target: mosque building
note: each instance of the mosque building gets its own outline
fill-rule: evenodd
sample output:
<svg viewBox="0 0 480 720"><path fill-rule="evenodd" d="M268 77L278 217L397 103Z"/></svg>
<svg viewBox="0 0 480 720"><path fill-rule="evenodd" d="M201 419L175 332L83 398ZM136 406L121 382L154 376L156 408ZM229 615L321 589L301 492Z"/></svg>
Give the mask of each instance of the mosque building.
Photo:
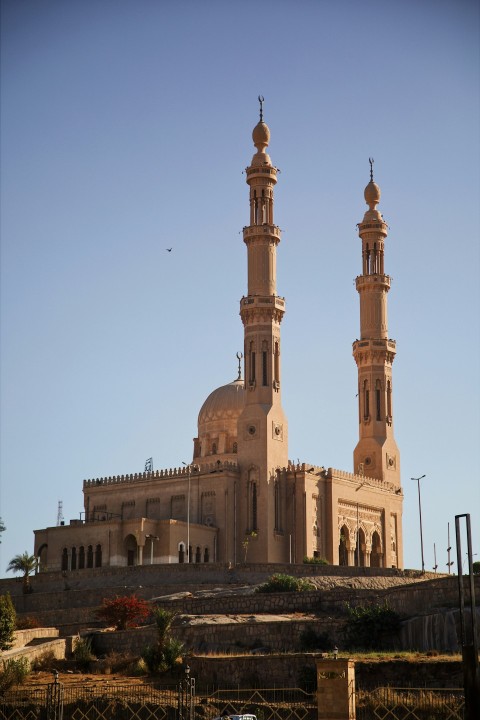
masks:
<svg viewBox="0 0 480 720"><path fill-rule="evenodd" d="M358 370L358 408L359 440L354 450L354 473L289 460L287 419L281 403L281 322L285 312L285 299L276 293L276 259L281 233L274 220L274 192L278 172L266 151L271 137L260 103L260 120L252 132L256 151L245 174L249 190L249 224L242 229L248 260L248 291L240 301L240 314L244 328L244 353L239 355L239 371L236 380L211 392L198 414L198 437L194 439L192 463L176 468L87 480L83 482L84 508L81 519L35 532L35 551L41 570L80 570L84 568L172 563L303 563L304 558L322 558L335 565L403 568L402 517L403 496L400 479L400 458L393 431L392 365L397 344L388 337L387 298L391 280L384 270L384 246L388 228L378 208L380 190L371 173L364 195L368 209L358 226L362 247L362 271L355 281L360 300L360 338L353 343L353 354ZM241 358L245 369L241 377Z"/></svg>

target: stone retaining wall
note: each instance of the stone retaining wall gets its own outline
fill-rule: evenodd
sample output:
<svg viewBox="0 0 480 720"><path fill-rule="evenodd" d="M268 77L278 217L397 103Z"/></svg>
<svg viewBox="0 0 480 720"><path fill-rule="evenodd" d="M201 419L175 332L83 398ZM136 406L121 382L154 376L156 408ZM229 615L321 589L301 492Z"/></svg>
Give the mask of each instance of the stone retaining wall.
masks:
<svg viewBox="0 0 480 720"><path fill-rule="evenodd" d="M201 690L214 687L230 688L243 687L297 687L316 674L315 654L305 653L287 655L249 656L239 657L226 662L225 658L203 657L192 657L188 659L192 676L196 678L197 687ZM399 660L373 662L363 661L355 661L356 686L365 689L371 689L379 686L379 681L385 685L411 687L463 687L462 665L460 661L436 661L420 662Z"/></svg>
<svg viewBox="0 0 480 720"><path fill-rule="evenodd" d="M173 635L186 645L188 652L223 652L228 653L254 650L262 647L274 652L289 652L301 650L304 641L301 636L307 631L313 631L318 634L326 634L330 637L332 646L340 642L343 621L335 621L329 618L317 619L292 619L282 621L238 622L216 624L212 623L174 626ZM115 632L95 632L91 635L95 654L101 656L112 652L140 654L146 646L155 644L157 637L156 628L154 625L125 631Z"/></svg>
<svg viewBox="0 0 480 720"><path fill-rule="evenodd" d="M46 638L57 638L59 635L59 630L53 626L51 627L46 627L22 630L15 631L12 649L22 647L35 640Z"/></svg>
<svg viewBox="0 0 480 720"><path fill-rule="evenodd" d="M403 616L411 616L419 614L426 609L458 607L458 594L457 577L444 577L429 581L393 587L388 587L388 582L373 589L348 588L343 586L303 593L287 593L246 595L242 594L219 597L212 595L199 598L161 599L160 603L180 612L191 614L250 614L270 612L288 613L295 612L341 612L346 602L352 605L386 602ZM17 613L37 616L41 622L50 624L49 618L55 614L58 619L56 624L69 624L82 621L73 618L82 617L82 612L90 607L86 617L90 623L94 618L94 609L101 605L103 598L135 593L144 600L182 590L193 592L206 588L188 584L181 588L177 586L120 586L95 589L73 589L68 585L60 592L40 592L12 597ZM475 578L478 605L480 603L480 575ZM75 609L82 610L78 614Z"/></svg>
<svg viewBox="0 0 480 720"><path fill-rule="evenodd" d="M12 649L1 654L1 660L18 659L25 656L31 664L37 659L42 657L46 653L52 653L54 658L63 660L68 652L68 638L59 638L32 646L20 647Z"/></svg>
<svg viewBox="0 0 480 720"><path fill-rule="evenodd" d="M241 585L256 584L263 582L274 573L283 573L297 577L316 576L333 577L358 577L403 578L407 581L413 582L436 577L431 572L422 576L419 571L409 570L402 571L394 568L362 568L327 565L289 564L262 564L238 565L232 568L224 564L215 563L193 564L173 564L124 567L109 567L62 572L43 572L31 577L32 594L23 596L21 578L0 578L0 595L9 592L12 597L24 597L27 602L33 594L45 592L57 592L67 587L72 590L98 590L104 593L108 588L135 587L156 587L156 594L166 594L162 588L171 586L177 590L181 587Z"/></svg>

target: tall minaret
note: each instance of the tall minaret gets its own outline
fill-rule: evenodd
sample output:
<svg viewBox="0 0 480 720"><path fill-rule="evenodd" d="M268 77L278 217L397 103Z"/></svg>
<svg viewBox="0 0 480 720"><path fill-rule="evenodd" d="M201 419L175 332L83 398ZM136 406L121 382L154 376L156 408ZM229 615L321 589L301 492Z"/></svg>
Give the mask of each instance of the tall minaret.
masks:
<svg viewBox="0 0 480 720"><path fill-rule="evenodd" d="M362 274L356 278L356 287L360 297L360 339L353 342L353 353L358 369L359 429L359 441L354 451L354 472L391 482L400 487L400 458L393 431L392 372L392 365L396 352L396 342L388 338L387 307L387 294L390 288L391 278L384 272L384 242L387 235L387 226L380 212L376 207L380 200L380 189L373 179L373 159L370 159L370 181L365 189L364 196L369 209L358 227L362 245Z"/></svg>
<svg viewBox="0 0 480 720"><path fill-rule="evenodd" d="M270 139L270 130L263 120L263 98L259 96L260 106L260 120L253 130L252 137L256 150L250 166L246 168L246 181L250 188L250 224L243 229L243 237L248 253L248 295L240 300L240 313L244 328L245 385L245 407L238 421L238 459L242 474L242 488L240 500L242 507L242 521L246 527L239 527L240 535L254 533L257 540L247 552L250 561L276 560L267 548L274 533L278 509L275 509L276 477L277 469L288 466L287 423L281 404L280 339L280 324L285 311L285 301L276 293L276 249L280 239L280 228L274 224L273 203L273 192L277 179L277 168L272 165L269 155L265 151Z"/></svg>

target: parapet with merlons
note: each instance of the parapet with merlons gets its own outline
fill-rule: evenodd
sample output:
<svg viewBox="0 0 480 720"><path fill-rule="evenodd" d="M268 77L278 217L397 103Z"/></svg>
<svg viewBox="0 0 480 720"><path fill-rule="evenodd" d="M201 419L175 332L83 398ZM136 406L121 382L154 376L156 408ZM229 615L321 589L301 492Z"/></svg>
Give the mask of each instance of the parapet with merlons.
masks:
<svg viewBox="0 0 480 720"><path fill-rule="evenodd" d="M236 462L229 461L223 462L218 461L214 463L203 463L199 466L182 466L177 468L173 468L129 474L105 477L93 479L86 479L82 482L84 488L99 486L148 482L154 480L178 478L187 478L190 472L190 477L218 472L228 471L238 472L239 468Z"/></svg>

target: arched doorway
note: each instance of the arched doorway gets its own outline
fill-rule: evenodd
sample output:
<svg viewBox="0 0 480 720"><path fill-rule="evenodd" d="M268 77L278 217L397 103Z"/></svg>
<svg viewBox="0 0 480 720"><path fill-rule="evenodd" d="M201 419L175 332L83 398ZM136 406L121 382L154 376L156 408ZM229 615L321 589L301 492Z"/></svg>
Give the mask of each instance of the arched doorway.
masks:
<svg viewBox="0 0 480 720"><path fill-rule="evenodd" d="M45 571L47 570L48 552L48 544L44 544L39 547L37 552L38 564L38 568L39 572Z"/></svg>
<svg viewBox="0 0 480 720"><path fill-rule="evenodd" d="M185 547L183 543L180 543L178 549L178 562L180 563L184 563L185 561Z"/></svg>
<svg viewBox="0 0 480 720"><path fill-rule="evenodd" d="M339 553L339 566L348 566L348 555L350 547L349 532L347 525L343 525L340 530Z"/></svg>
<svg viewBox="0 0 480 720"><path fill-rule="evenodd" d="M366 563L366 543L364 530L360 527L357 532L357 545L355 551L355 567L364 567Z"/></svg>
<svg viewBox="0 0 480 720"><path fill-rule="evenodd" d="M383 556L381 544L381 540L378 532L374 531L372 538L372 545L370 561L370 566L379 568L383 566Z"/></svg>
<svg viewBox="0 0 480 720"><path fill-rule="evenodd" d="M133 566L137 564L137 555L138 551L136 538L131 534L126 537L124 542L127 562L127 566Z"/></svg>

